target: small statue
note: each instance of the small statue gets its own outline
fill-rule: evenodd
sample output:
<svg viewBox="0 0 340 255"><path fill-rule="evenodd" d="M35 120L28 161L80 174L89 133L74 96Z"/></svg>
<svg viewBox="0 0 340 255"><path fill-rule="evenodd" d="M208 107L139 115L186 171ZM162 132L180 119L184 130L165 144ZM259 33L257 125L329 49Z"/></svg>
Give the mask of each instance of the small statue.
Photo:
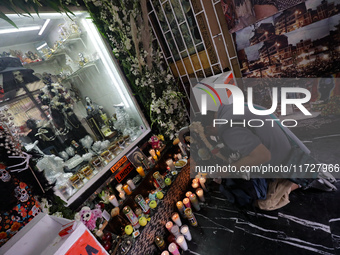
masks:
<svg viewBox="0 0 340 255"><path fill-rule="evenodd" d="M148 142L149 142L149 143L152 147L154 149L160 149L162 146L162 141L159 140L158 136L155 136L155 135L151 137Z"/></svg>

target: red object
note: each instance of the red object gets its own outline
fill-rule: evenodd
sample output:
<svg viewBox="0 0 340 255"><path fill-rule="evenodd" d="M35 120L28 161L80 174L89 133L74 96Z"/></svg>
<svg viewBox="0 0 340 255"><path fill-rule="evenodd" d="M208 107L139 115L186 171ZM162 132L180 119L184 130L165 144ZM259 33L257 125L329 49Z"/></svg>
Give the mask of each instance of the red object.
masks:
<svg viewBox="0 0 340 255"><path fill-rule="evenodd" d="M82 236L78 238L72 246L66 253L65 255L74 255L83 254L83 255L87 254L104 255L106 254L103 248L97 240L91 235L89 231L85 231L82 235Z"/></svg>
<svg viewBox="0 0 340 255"><path fill-rule="evenodd" d="M101 210L104 210L105 208L105 204L102 202L98 203L99 207L100 205Z"/></svg>
<svg viewBox="0 0 340 255"><path fill-rule="evenodd" d="M176 237L172 234L170 234L167 239L168 243L172 243L172 242L176 243Z"/></svg>
<svg viewBox="0 0 340 255"><path fill-rule="evenodd" d="M62 230L59 232L59 236L61 237L71 234L74 230L73 231L73 226L75 222L73 222L75 221L71 222L67 224L62 226Z"/></svg>
<svg viewBox="0 0 340 255"><path fill-rule="evenodd" d="M108 251L110 250L112 246L112 242L111 241L107 241L106 243L105 241L104 248L107 252Z"/></svg>
<svg viewBox="0 0 340 255"><path fill-rule="evenodd" d="M105 233L103 237L102 238L103 241L108 241L112 242L112 237L111 233L107 233L109 232Z"/></svg>

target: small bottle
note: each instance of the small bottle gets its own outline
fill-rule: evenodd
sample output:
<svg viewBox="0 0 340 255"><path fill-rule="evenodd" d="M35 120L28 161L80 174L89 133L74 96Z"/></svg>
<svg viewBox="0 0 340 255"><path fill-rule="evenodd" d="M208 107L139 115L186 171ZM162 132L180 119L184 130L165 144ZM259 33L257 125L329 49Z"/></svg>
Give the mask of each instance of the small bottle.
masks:
<svg viewBox="0 0 340 255"><path fill-rule="evenodd" d="M164 240L161 236L156 236L155 238L155 242L158 248L162 251L166 250L166 244Z"/></svg>

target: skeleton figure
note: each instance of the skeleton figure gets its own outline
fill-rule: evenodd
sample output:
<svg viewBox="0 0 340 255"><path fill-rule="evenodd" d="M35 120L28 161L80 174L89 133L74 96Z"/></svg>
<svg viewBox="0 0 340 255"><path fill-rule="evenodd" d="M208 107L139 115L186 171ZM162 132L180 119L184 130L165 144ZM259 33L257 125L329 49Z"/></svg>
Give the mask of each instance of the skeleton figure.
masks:
<svg viewBox="0 0 340 255"><path fill-rule="evenodd" d="M3 182L7 182L10 181L11 177L11 176L8 171L4 169L0 169L0 178Z"/></svg>
<svg viewBox="0 0 340 255"><path fill-rule="evenodd" d="M24 81L22 73L19 71L14 71L13 74L15 81L20 84L20 83L24 83Z"/></svg>
<svg viewBox="0 0 340 255"><path fill-rule="evenodd" d="M20 202L24 202L28 201L29 197L29 195L26 189L26 186L22 185L21 184L23 183L20 183L20 186L17 186L14 191L15 191L15 196Z"/></svg>

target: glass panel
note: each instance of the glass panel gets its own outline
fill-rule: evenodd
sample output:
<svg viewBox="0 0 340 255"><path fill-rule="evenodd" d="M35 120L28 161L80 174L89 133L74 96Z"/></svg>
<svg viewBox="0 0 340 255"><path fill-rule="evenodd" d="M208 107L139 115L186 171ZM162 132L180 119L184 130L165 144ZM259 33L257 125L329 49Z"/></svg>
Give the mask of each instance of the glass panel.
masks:
<svg viewBox="0 0 340 255"><path fill-rule="evenodd" d="M169 29L163 13L162 9L158 0L152 0L152 2L154 9L157 14L157 16L158 18L163 31L164 32L168 31Z"/></svg>
<svg viewBox="0 0 340 255"><path fill-rule="evenodd" d="M54 158L46 156L38 162L38 168L45 171L47 179L51 182L56 182L56 189L59 195L70 204L78 198L97 180L109 171L110 167L132 148L143 137L147 134L148 126L130 94L125 80L118 71L118 63L112 56L104 41L86 12L77 12L77 16L70 19L59 13L34 15L34 19L15 15L11 16L18 27L33 26L38 29L29 31L20 31L2 36L0 41L1 63L6 68L1 70L1 81L5 93L0 94L1 98L0 107L6 106L13 117L14 124L20 126L22 141L27 150L34 148L47 155L54 154L62 158L63 162L54 162ZM12 28L10 24L0 18L0 29ZM37 35L43 24L48 24L41 37ZM37 140L38 144L34 145Z"/></svg>
<svg viewBox="0 0 340 255"><path fill-rule="evenodd" d="M183 9L186 10L186 16L190 31L191 31L192 36L194 40L194 44L197 44L202 42L202 41L197 25L192 11L190 7L188 8Z"/></svg>
<svg viewBox="0 0 340 255"><path fill-rule="evenodd" d="M167 58L168 57L170 56L170 52L167 45L165 40L164 35L162 32L158 22L157 21L156 17L154 12L149 15L149 16L153 27L157 35L157 37L161 45L163 51ZM154 47L157 48L157 47L158 46Z"/></svg>
<svg viewBox="0 0 340 255"><path fill-rule="evenodd" d="M185 21L181 7L181 6L178 0L171 0L171 4L178 22L179 24L183 22L184 21Z"/></svg>
<svg viewBox="0 0 340 255"><path fill-rule="evenodd" d="M173 15L169 2L167 2L163 4L163 6L164 10L169 23L179 51L183 51L185 48L183 41L180 34L179 29L177 25L175 17Z"/></svg>
<svg viewBox="0 0 340 255"><path fill-rule="evenodd" d="M192 41L191 36L188 29L187 25L185 23L180 26L184 40L186 44L188 51L190 55L195 53L195 50L194 45Z"/></svg>
<svg viewBox="0 0 340 255"><path fill-rule="evenodd" d="M166 33L165 36L166 38L171 51L176 61L180 59L179 54L176 48L175 41L174 43L173 37L172 37L170 32Z"/></svg>

